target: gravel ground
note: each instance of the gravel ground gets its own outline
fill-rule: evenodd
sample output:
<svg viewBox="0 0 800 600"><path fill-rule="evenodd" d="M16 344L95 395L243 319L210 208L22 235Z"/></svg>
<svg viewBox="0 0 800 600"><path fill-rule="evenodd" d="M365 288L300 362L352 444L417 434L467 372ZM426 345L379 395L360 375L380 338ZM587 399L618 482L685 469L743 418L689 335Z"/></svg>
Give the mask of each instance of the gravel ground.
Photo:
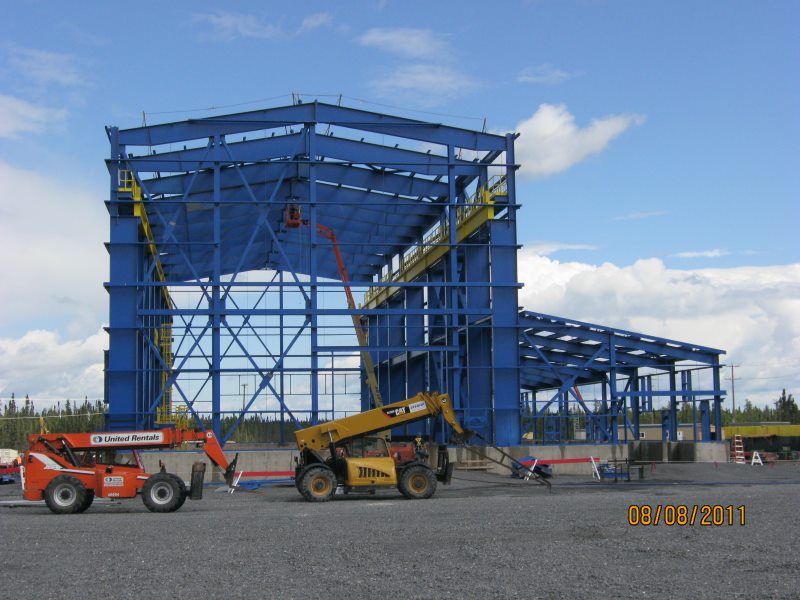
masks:
<svg viewBox="0 0 800 600"><path fill-rule="evenodd" d="M223 494L209 487L202 502L188 501L178 513L149 514L139 499L108 504L97 502L84 515L58 516L41 507L0 508L5 576L0 598L305 598L684 598L799 598L800 562L797 551L800 466L784 464L774 468L730 465L660 465L641 482L593 482L587 477L559 477L550 493L543 487L488 474L457 471L453 485L439 488L433 500L410 501L389 490L372 496L347 496L325 504L305 503L293 487L264 487L260 493ZM745 505L746 526L629 526L628 509L630 504ZM20 497L17 486L1 486L0 501Z"/></svg>

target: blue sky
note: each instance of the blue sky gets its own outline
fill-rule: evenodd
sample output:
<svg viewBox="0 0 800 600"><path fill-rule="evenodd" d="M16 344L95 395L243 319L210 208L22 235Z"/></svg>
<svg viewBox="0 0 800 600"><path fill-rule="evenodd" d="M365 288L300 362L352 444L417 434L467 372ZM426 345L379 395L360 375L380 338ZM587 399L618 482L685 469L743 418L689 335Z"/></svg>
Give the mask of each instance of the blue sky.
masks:
<svg viewBox="0 0 800 600"><path fill-rule="evenodd" d="M139 2L123 11L114 3L17 2L5 6L0 31L0 228L14 248L2 267L3 280L17 283L1 297L7 308L0 324L0 397L7 395L11 369L20 369L26 343L36 343L57 357L85 355L86 380L42 387L41 393L54 395L98 379L94 354L107 309L103 289L107 217L102 202L107 196L105 125L138 126L144 110L148 123L289 103L291 92L301 92L305 100L343 94L346 104L471 127L520 131L520 240L527 244L519 263L526 307L726 348L732 360L752 366L752 398L766 401L775 388L800 384L799 253L795 235L800 216L796 179L800 164L800 49L791 30L800 20L797 2L534 1L487 4L483 2L263 3ZM50 337L30 338L33 331L46 332Z"/></svg>
<svg viewBox="0 0 800 600"><path fill-rule="evenodd" d="M688 261L673 254L717 250L724 256L693 259L692 265L776 264L798 260L798 245L786 243L800 214L792 179L798 165L800 129L799 51L789 30L800 16L796 3L718 2L689 3L679 8L668 2L568 2L511 2L480 17L483 3L458 3L467 9L455 11L445 3L360 3L329 8L329 3L306 3L265 11L263 3L234 3L221 12L217 3L141 3L123 15L113 4L88 2L66 9L58 3L22 2L8 7L1 29L6 63L0 74L3 90L38 105L67 112L42 135L1 141L0 153L18 157L17 164L36 165L79 181L104 186L105 124L140 125L144 110L152 122L187 116L154 113L234 104L296 92L335 94L447 114L487 118L489 128L509 130L531 115L541 103L565 104L579 126L611 114L637 114L646 119L643 125L630 127L606 152L570 169L569 176L548 176L519 189L530 207L523 215L525 241L542 238L595 246L591 259L629 262L642 255L663 257L668 265L686 266ZM373 28L428 30L437 44L429 53L395 52L359 41ZM404 91L382 89L380 81L415 64L453 74L448 89L421 86ZM32 75L20 53L32 49L64 56L61 78ZM439 118L468 126L481 125L480 120ZM570 209L569 227L564 227L564 206ZM303 29L305 19L323 16ZM251 106L288 100L278 98Z"/></svg>

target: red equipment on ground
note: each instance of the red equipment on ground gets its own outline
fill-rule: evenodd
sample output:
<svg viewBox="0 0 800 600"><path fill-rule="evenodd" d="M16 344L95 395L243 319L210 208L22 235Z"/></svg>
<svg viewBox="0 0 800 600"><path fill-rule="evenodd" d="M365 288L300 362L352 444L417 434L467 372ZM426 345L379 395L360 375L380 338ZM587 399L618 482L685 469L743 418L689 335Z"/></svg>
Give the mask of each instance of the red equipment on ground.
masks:
<svg viewBox="0 0 800 600"><path fill-rule="evenodd" d="M21 472L24 499L29 500L44 500L50 511L60 514L80 513L89 508L95 498L132 498L141 493L144 504L151 512L172 512L179 509L187 498L201 499L206 463L196 462L192 469L191 486L188 492L183 479L166 471L163 464L159 473L152 474L146 473L138 454L138 450L164 449L174 448L185 442L201 443L210 461L223 471L228 485L233 481L238 456L229 463L214 433L181 429L161 429L146 431L118 432L33 434L29 436L29 448L24 454Z"/></svg>

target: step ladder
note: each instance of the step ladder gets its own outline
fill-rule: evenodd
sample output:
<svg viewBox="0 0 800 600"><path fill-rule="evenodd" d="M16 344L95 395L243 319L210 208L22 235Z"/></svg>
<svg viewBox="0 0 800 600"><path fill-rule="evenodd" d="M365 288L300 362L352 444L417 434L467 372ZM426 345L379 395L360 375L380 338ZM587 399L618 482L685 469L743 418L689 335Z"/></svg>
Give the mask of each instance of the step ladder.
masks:
<svg viewBox="0 0 800 600"><path fill-rule="evenodd" d="M743 445L742 436L737 434L733 436L731 446L731 457L732 461L736 464L746 464L746 460L744 454L744 450Z"/></svg>

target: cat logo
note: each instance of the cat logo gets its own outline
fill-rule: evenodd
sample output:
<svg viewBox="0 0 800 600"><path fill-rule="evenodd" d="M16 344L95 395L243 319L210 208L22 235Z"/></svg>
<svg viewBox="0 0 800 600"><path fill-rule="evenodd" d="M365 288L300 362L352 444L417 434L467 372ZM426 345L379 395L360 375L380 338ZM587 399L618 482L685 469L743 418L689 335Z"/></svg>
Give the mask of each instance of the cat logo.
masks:
<svg viewBox="0 0 800 600"><path fill-rule="evenodd" d="M395 418L403 415L408 413L409 411L407 407L403 406L404 407L400 407L389 409L382 409L385 415L390 418Z"/></svg>

